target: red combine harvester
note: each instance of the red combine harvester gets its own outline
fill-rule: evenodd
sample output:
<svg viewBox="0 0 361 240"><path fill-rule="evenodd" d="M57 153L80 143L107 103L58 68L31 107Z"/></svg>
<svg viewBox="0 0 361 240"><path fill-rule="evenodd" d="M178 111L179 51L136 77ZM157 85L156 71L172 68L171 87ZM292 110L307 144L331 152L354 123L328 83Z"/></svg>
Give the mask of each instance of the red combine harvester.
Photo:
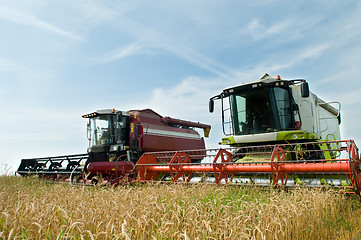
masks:
<svg viewBox="0 0 361 240"><path fill-rule="evenodd" d="M22 159L21 163L16 173L23 175L35 174L43 177L57 179L67 179L71 181L90 182L94 183L99 181L100 176L106 182L116 183L125 178L129 180L135 179L135 164L142 155L147 152L170 151L174 151L194 149L205 149L204 139L192 128L200 128L204 130L205 137L208 137L211 126L206 124L181 120L168 117L163 117L152 110L148 109L142 110L134 110L126 112L113 109L101 110L82 116L88 119L87 132L89 143L88 153L84 154L28 159ZM196 163L201 161L202 157L197 155L192 156L192 162Z"/></svg>

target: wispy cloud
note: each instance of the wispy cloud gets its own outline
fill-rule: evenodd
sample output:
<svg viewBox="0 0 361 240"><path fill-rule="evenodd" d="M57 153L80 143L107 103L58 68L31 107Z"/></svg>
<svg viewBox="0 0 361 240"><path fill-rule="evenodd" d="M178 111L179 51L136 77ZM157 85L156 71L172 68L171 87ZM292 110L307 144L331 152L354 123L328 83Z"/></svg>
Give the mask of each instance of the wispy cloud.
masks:
<svg viewBox="0 0 361 240"><path fill-rule="evenodd" d="M178 57L187 61L199 67L209 71L224 79L232 78L236 72L232 69L194 50L189 47L176 42L175 40L166 40L159 46L162 46L164 50L168 51L168 52L173 54Z"/></svg>
<svg viewBox="0 0 361 240"><path fill-rule="evenodd" d="M187 77L189 78L182 79L179 83L172 87L166 88L168 87L158 88L154 89L151 98L141 107L150 108L161 114L165 114L168 116L187 120L196 121L212 125L211 138L206 140L207 146L211 148L217 147L218 143L222 136L219 104L216 104L216 114L210 114L208 111L208 100L215 95L220 93L225 86L225 83L216 78ZM182 109L186 109L186 111L179 111Z"/></svg>
<svg viewBox="0 0 361 240"><path fill-rule="evenodd" d="M99 62L109 62L118 60L127 57L140 54L153 54L162 52L163 53L173 55L188 62L215 74L220 77L225 78L232 78L236 72L232 69L196 51L190 47L181 43L175 39L160 32L145 26L126 17L122 17L121 21L117 20L122 23L122 29L128 31L133 35L139 39L142 39L123 47L117 48L104 56L99 58Z"/></svg>
<svg viewBox="0 0 361 240"><path fill-rule="evenodd" d="M271 65L270 69L278 71L284 69L290 68L298 65L303 63L304 61L313 59L322 58L322 55L333 46L331 42L326 42L311 46L307 45L304 45L298 48L297 48L293 51L285 54L286 58L286 60L278 61L278 64L275 65L273 62L273 59L267 59L273 63L269 64Z"/></svg>
<svg viewBox="0 0 361 240"><path fill-rule="evenodd" d="M240 27L234 32L235 38L246 41L242 39L246 39L249 40L251 36L251 40L256 42L264 40L270 40L266 45L272 44L272 46L276 46L284 43L288 43L302 39L307 38L307 34L308 34L322 21L322 17L313 15L305 17L301 12L293 12L278 18L273 21L268 21L263 17L254 17L245 24Z"/></svg>
<svg viewBox="0 0 361 240"><path fill-rule="evenodd" d="M303 47L308 49L304 50L306 49L302 49L303 53L300 54L296 59L297 62L309 59L317 58L321 56L324 52L331 48L334 45L330 42L324 42L317 45L310 47L312 46L307 46Z"/></svg>
<svg viewBox="0 0 361 240"><path fill-rule="evenodd" d="M75 34L62 29L45 21L38 18L37 17L24 12L16 11L8 8L0 7L0 18L20 24L26 26L34 27L48 31L74 40L81 41L81 37Z"/></svg>
<svg viewBox="0 0 361 240"><path fill-rule="evenodd" d="M97 61L102 63L106 62L110 62L136 55L145 54L150 54L154 55L160 53L171 54L177 57L206 70L215 74L223 78L231 78L235 72L231 69L193 50L189 47L179 44L177 44L174 40L173 44L169 44L168 41L157 41L157 43L154 43L154 39L149 42L143 41L137 41L126 46L118 48L103 56L97 57Z"/></svg>
<svg viewBox="0 0 361 240"><path fill-rule="evenodd" d="M105 55L101 57L97 58L97 61L103 63L115 61L124 58L136 55L143 54L154 54L155 51L148 47L141 41L136 41L124 47L120 47Z"/></svg>
<svg viewBox="0 0 361 240"><path fill-rule="evenodd" d="M289 23L285 21L282 21L269 26L264 25L259 19L252 19L248 24L245 29L249 34L253 36L253 38L258 40L267 38L271 36L274 36L282 32L289 27Z"/></svg>
<svg viewBox="0 0 361 240"><path fill-rule="evenodd" d="M174 86L167 88L158 88L154 89L152 99L146 103L151 105L151 106L173 115L179 115L179 110L187 106L188 110L187 116L193 116L193 118L196 118L205 113L208 115L208 110L207 106L209 98L218 93L225 87L223 83L216 78L207 78L193 77L189 77L182 80Z"/></svg>

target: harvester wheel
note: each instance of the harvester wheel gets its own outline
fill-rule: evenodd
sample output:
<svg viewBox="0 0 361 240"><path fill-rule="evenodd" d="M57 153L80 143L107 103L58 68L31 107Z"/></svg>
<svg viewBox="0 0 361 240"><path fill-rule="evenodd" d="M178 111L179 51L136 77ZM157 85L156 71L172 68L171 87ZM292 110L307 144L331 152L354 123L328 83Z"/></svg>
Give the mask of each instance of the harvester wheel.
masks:
<svg viewBox="0 0 361 240"><path fill-rule="evenodd" d="M191 163L191 159L190 159L189 155L183 152L177 152L173 157L170 162L169 168L170 170L170 174L173 182L177 182L181 176L184 182L189 182L192 176L192 173L185 173L183 170L182 165L178 165L181 164L187 164Z"/></svg>

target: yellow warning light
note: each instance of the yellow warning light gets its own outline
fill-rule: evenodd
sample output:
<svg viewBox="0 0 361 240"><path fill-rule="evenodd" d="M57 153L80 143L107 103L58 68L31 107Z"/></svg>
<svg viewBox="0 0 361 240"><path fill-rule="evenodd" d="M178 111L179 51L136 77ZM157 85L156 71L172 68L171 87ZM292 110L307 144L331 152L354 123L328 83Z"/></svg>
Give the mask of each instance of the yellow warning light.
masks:
<svg viewBox="0 0 361 240"><path fill-rule="evenodd" d="M209 128L204 128L204 135L207 139L209 136L209 134L211 129Z"/></svg>
<svg viewBox="0 0 361 240"><path fill-rule="evenodd" d="M279 80L281 79L280 75L277 75L276 79Z"/></svg>
<svg viewBox="0 0 361 240"><path fill-rule="evenodd" d="M115 113L115 109L113 107L112 112Z"/></svg>

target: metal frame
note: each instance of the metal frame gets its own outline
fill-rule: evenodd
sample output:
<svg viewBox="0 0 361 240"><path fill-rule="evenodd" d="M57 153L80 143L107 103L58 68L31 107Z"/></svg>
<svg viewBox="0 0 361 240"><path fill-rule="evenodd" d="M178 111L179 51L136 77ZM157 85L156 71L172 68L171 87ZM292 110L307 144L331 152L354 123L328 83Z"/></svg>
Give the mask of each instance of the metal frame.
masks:
<svg viewBox="0 0 361 240"><path fill-rule="evenodd" d="M248 176L267 176L270 180L270 185L279 186L291 186L291 174L293 179L300 178L305 179L312 178L316 178L320 185L328 179L330 183L329 186L352 188L354 193L360 196L361 178L361 164L358 149L353 140L347 140L345 141L331 141L268 145L260 146L221 149L199 150L176 152L145 153L140 159L136 165L137 177L139 181L153 181L157 179L159 174L165 174L170 173L172 182L177 182L182 178L184 182L190 182L193 177L203 175L201 174L213 175L216 183L235 183L234 178L245 175ZM303 154L309 154L309 156L318 156L327 152L337 152L347 156L334 159L322 159L318 158L310 159L302 159ZM242 158L246 155L250 158L257 156L264 156L264 161L257 160L251 161L242 161ZM338 182L346 181L350 181L350 186L333 185L333 181L337 181L340 177L344 178ZM196 156L203 156L203 163L191 163ZM323 144L328 145L327 149L319 147L307 150L306 146L315 145L321 146ZM317 152L321 154L311 154Z"/></svg>

